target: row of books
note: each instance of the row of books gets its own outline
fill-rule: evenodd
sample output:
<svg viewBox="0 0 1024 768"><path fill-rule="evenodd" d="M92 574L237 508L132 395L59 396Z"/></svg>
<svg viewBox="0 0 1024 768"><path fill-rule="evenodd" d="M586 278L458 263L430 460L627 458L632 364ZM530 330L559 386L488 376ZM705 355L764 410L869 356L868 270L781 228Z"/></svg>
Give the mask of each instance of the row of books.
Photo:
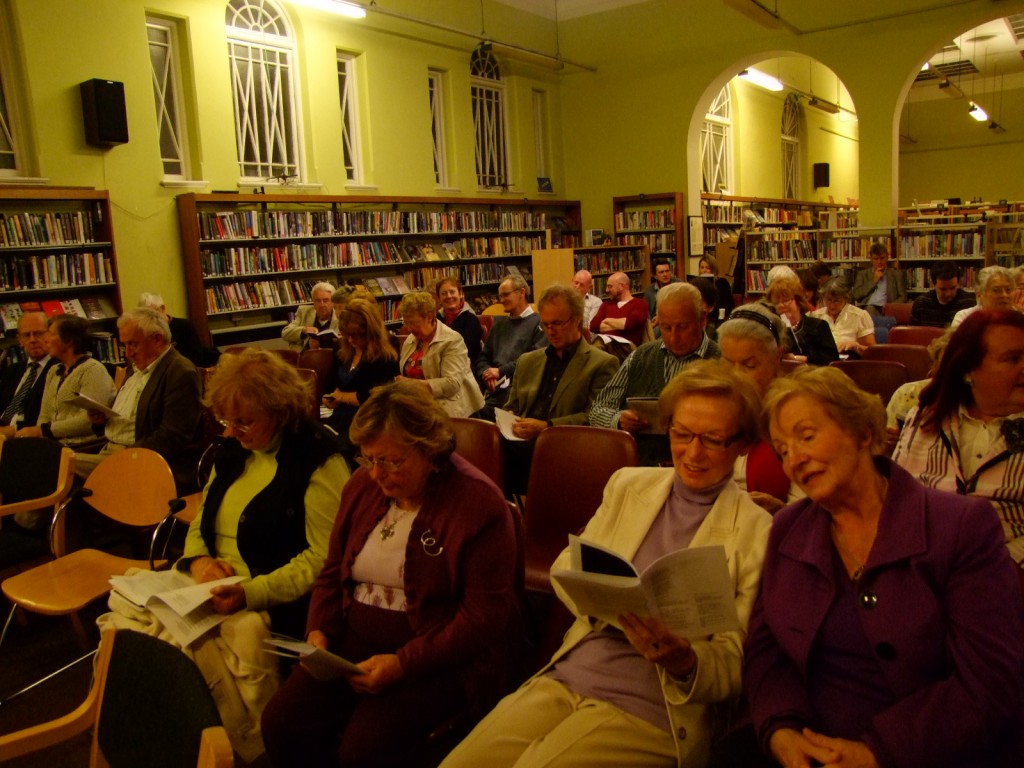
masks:
<svg viewBox="0 0 1024 768"><path fill-rule="evenodd" d="M615 230L638 229L658 229L675 228L675 209L655 209L653 210L643 210L621 211L615 214Z"/></svg>
<svg viewBox="0 0 1024 768"><path fill-rule="evenodd" d="M21 255L0 260L0 291L40 289L106 284L116 282L110 252L91 253L79 252L66 252L57 254L41 255Z"/></svg>
<svg viewBox="0 0 1024 768"><path fill-rule="evenodd" d="M98 332L90 335L93 356L103 362L110 363L120 364L125 362L123 347L115 334L103 332Z"/></svg>
<svg viewBox="0 0 1024 768"><path fill-rule="evenodd" d="M27 312L43 312L49 316L64 314L74 315L91 320L100 320L117 317L116 309L106 296L86 296L79 298L73 298L62 300L11 302L0 304L0 320L4 331L16 330L20 317Z"/></svg>
<svg viewBox="0 0 1024 768"><path fill-rule="evenodd" d="M766 240L756 241L749 244L749 253L748 258L750 262L761 261L811 261L815 260L814 245L812 241L803 239L785 239L783 240Z"/></svg>
<svg viewBox="0 0 1024 768"><path fill-rule="evenodd" d="M856 229L859 225L859 218L858 211L852 210L835 209L833 210L819 212L819 220L822 229L834 230L839 229Z"/></svg>
<svg viewBox="0 0 1024 768"><path fill-rule="evenodd" d="M869 251L873 241L869 238L837 238L835 239L821 239L818 244L818 258L827 261L867 260Z"/></svg>
<svg viewBox="0 0 1024 768"><path fill-rule="evenodd" d="M759 207L754 208L744 205L736 205L728 201L712 201L704 201L703 208L703 220L707 222L743 224L744 212L750 210L757 224L777 224L794 223L803 226L811 226L811 216L809 211L801 211L775 207Z"/></svg>
<svg viewBox="0 0 1024 768"><path fill-rule="evenodd" d="M966 232L950 232L927 234L900 234L900 251L901 258L981 257L985 256L985 233L980 231L970 231Z"/></svg>
<svg viewBox="0 0 1024 768"><path fill-rule="evenodd" d="M933 287L931 276L931 268L925 267L918 267L903 270L906 276L908 290L924 291L929 290ZM977 271L973 266L960 269L960 277L961 287L972 292L975 286Z"/></svg>
<svg viewBox="0 0 1024 768"><path fill-rule="evenodd" d="M462 259L528 257L534 248L543 248L542 238L512 237L476 237L441 243L402 244L392 241L353 241L337 243L296 243L275 247L252 247L202 251L203 277L217 277L317 269L332 269L390 264L442 261L454 261Z"/></svg>
<svg viewBox="0 0 1024 768"><path fill-rule="evenodd" d="M368 210L354 211L321 209L317 210L300 210L200 212L198 216L201 238L205 240L224 240L228 239L363 235L372 234L462 233L488 231L517 231L542 230L546 228L546 214L525 211L414 211Z"/></svg>
<svg viewBox="0 0 1024 768"><path fill-rule="evenodd" d="M589 251L585 254L575 254L574 259L574 267L576 271L587 269L593 273L600 272L631 271L643 270L645 266L642 252L632 251L623 252L601 251Z"/></svg>
<svg viewBox="0 0 1024 768"><path fill-rule="evenodd" d="M619 234L617 238L618 244L625 245L646 245L649 249L651 253L668 252L675 252L675 233L663 233L661 234L647 234L643 235L637 234Z"/></svg>
<svg viewBox="0 0 1024 768"><path fill-rule="evenodd" d="M205 293L207 311L212 314L226 312L309 303L311 299L311 289L315 281L287 280L267 280L263 281L248 281L208 286Z"/></svg>
<svg viewBox="0 0 1024 768"><path fill-rule="evenodd" d="M61 212L42 212L0 213L0 245L7 247L20 247L77 244L95 242L94 228L91 216L84 211L63 211Z"/></svg>

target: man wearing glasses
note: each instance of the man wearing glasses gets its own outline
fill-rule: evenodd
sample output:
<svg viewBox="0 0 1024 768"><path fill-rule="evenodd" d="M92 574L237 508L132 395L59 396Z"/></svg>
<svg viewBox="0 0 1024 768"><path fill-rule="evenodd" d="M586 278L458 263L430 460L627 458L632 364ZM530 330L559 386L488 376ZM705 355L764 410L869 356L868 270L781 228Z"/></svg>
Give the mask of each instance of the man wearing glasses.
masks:
<svg viewBox="0 0 1024 768"><path fill-rule="evenodd" d="M540 326L540 316L528 305L528 285L521 276L509 275L499 285L499 298L508 317L497 317L483 349L473 366L485 400L485 406L475 413L475 417L494 421L494 408L503 408L508 398L509 390L520 356L529 351L539 349L547 344L547 338Z"/></svg>
<svg viewBox="0 0 1024 768"><path fill-rule="evenodd" d="M118 392L111 408L117 415L109 417L100 411L88 411L96 433L109 440L97 454L76 453L75 472L80 477L86 477L107 455L130 446L154 450L165 458L172 469L180 495L196 490L195 470L201 433L201 381L196 367L171 346L171 334L166 319L154 309L141 307L126 311L118 321L119 337L124 348L124 356L131 364L131 372Z"/></svg>
<svg viewBox="0 0 1024 768"><path fill-rule="evenodd" d="M329 282L319 282L311 290L312 304L300 306L296 312L295 317L282 331L282 337L292 349L299 351L309 348L317 348L328 345L321 343L322 333L337 339L338 327L332 300L336 288Z"/></svg>
<svg viewBox="0 0 1024 768"><path fill-rule="evenodd" d="M513 426L513 434L525 442L509 441L506 445L506 476L512 493L525 493L535 438L545 429L556 424L588 425L587 412L597 396L611 379L620 365L615 357L590 345L582 336L583 299L574 288L556 283L548 287L538 301L540 323L549 342L547 347L525 353L519 359L505 409L520 417Z"/></svg>
<svg viewBox="0 0 1024 768"><path fill-rule="evenodd" d="M28 312L19 317L17 339L24 353L24 359L8 366L0 379L0 435L12 438L18 428L35 425L39 415L47 370L58 361L49 357L45 340L47 333L47 316L41 312Z"/></svg>

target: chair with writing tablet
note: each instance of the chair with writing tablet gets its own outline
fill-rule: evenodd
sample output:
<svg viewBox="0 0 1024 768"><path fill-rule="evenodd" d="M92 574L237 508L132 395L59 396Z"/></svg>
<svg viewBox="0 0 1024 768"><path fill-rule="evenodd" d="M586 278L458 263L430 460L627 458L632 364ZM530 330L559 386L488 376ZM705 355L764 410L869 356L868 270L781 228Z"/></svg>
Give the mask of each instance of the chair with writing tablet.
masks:
<svg viewBox="0 0 1024 768"><path fill-rule="evenodd" d="M176 501L175 481L166 460L156 452L142 448L126 448L107 457L97 465L80 490L73 493L57 512L57 524L73 499L79 498L102 515L130 528L141 530L152 529L148 560L127 558L90 548L77 550L4 580L0 588L13 606L4 629L4 635L17 609L48 615L68 615L83 646L88 646L87 636L76 612L108 593L110 576L123 574L130 568L153 568L163 564L154 561L154 549L163 525L171 519L171 503Z"/></svg>
<svg viewBox="0 0 1024 768"><path fill-rule="evenodd" d="M90 766L166 768L230 768L234 763L232 748L207 683L193 662L180 650L157 638L129 630L105 630L96 654L94 682L84 702L72 712L59 718L0 737L0 754L6 759L13 759L61 744L91 729Z"/></svg>
<svg viewBox="0 0 1024 768"><path fill-rule="evenodd" d="M605 486L613 473L623 467L638 465L639 459L635 438L625 431L585 426L558 425L544 430L537 439L532 459L524 508L525 568L525 583L528 590L551 592L549 573L551 565L568 543L568 535L579 533L600 506Z"/></svg>

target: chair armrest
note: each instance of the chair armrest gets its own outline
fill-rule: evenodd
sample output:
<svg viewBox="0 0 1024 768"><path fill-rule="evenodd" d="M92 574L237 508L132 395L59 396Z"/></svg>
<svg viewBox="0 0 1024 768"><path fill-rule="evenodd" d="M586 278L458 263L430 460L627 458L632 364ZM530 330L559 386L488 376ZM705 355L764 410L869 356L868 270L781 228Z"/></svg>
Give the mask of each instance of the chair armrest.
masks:
<svg viewBox="0 0 1024 768"><path fill-rule="evenodd" d="M7 760L19 757L66 741L82 733L94 725L97 717L97 689L94 685L83 703L72 712L54 720L17 731L0 737L0 754Z"/></svg>

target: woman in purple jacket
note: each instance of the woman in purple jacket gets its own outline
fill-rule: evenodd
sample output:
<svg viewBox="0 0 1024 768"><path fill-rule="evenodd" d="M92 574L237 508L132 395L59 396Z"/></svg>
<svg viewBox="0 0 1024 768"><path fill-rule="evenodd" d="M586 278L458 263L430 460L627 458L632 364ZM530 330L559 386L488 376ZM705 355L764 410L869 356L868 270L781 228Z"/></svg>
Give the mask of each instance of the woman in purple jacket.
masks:
<svg viewBox="0 0 1024 768"><path fill-rule="evenodd" d="M454 452L451 419L424 388L404 382L378 387L362 405L351 426L350 438L361 451L359 469L345 487L325 566L313 590L306 631L308 643L354 661L363 673L328 681L315 679L303 666L297 667L265 709L262 723L267 752L275 766L407 766L433 729L459 711L483 712L516 680L516 653L522 636L520 602L516 586L517 545L512 516L500 491L490 480Z"/></svg>
<svg viewBox="0 0 1024 768"><path fill-rule="evenodd" d="M837 369L803 369L771 385L764 403L764 417L787 474L810 497L786 507L775 516L764 567L761 594L752 616L746 647L744 683L760 746L784 766L897 766L906 768L1021 765L1021 714L1024 707L1024 624L1020 584L1004 543L999 521L989 502L925 488L901 468L874 454L885 446L885 415L879 400L859 390Z"/></svg>

